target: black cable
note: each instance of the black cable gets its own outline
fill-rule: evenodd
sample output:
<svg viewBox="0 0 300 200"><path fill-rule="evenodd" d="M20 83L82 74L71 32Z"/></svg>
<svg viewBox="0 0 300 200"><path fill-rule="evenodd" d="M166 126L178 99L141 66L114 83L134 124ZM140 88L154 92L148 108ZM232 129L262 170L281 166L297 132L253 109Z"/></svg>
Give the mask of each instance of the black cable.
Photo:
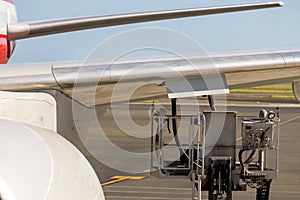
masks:
<svg viewBox="0 0 300 200"><path fill-rule="evenodd" d="M250 164L253 160L255 156L256 150L252 150L251 154L249 156L244 163L246 164Z"/></svg>
<svg viewBox="0 0 300 200"><path fill-rule="evenodd" d="M242 171L243 173L244 168L244 164L242 160L242 155L245 150L240 150L239 153L239 159Z"/></svg>
<svg viewBox="0 0 300 200"><path fill-rule="evenodd" d="M249 187L254 188L260 188L264 185L266 180L261 176L256 176L259 174L253 173L251 172L246 169L245 170L244 163L246 163L242 161L242 156L245 151L247 151L247 149L243 149L239 151L239 158L241 166L241 178ZM250 156L252 155L250 155L247 160L249 160ZM251 154L254 152L252 150L252 152Z"/></svg>
<svg viewBox="0 0 300 200"><path fill-rule="evenodd" d="M170 126L170 122L169 118L166 119L167 123L167 128L169 133L171 133Z"/></svg>

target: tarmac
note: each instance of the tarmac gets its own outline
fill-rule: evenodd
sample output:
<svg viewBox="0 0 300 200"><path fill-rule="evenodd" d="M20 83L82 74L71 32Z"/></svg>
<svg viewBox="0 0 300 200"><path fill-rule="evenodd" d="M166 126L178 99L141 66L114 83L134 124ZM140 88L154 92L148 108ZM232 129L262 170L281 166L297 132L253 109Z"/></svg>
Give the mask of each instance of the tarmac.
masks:
<svg viewBox="0 0 300 200"><path fill-rule="evenodd" d="M171 199L178 200L185 200L192 199L192 185L189 179L159 179L150 175L149 171L145 170L138 173L133 173L129 170L123 170L114 166L134 166L139 167L139 163L135 163L135 161L130 159L119 159L115 157L114 152L109 153L105 150L106 144L101 141L94 138L95 143L92 144L98 148L97 153L93 154L86 151L85 155L91 163L100 179L103 185L104 192L107 200L132 200L136 199L155 200ZM227 110L237 111L238 115L245 116L256 116L259 110L263 108L274 110L278 107L280 108L280 127L279 172L280 177L272 182L271 189L270 199L274 200L289 199L300 199L300 116L300 105L293 101L289 102L268 101L264 102L248 101L235 101L227 101ZM113 119L113 114L112 110L108 110L105 114L98 119L107 136L111 142L122 150L126 150L126 152L141 153L149 152L150 146L150 129L148 133L141 133L142 135L149 134L148 137L136 137L125 134L118 128L118 124ZM146 126L149 122L149 111L152 105L148 103L134 103L130 105L130 116L139 126ZM245 192L233 192L233 199L254 200L256 192L252 188ZM105 154L114 162L108 163L103 159L96 156L101 154ZM118 111L118 116L126 115L121 105ZM201 110L208 110L207 104L200 105ZM207 199L207 192L202 192L202 199ZM163 105L168 109L167 104Z"/></svg>

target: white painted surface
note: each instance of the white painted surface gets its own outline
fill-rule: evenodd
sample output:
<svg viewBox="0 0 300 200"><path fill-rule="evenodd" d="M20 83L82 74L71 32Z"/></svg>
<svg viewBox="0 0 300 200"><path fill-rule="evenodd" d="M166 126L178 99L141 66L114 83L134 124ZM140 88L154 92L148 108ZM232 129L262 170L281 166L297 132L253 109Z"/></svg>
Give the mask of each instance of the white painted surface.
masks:
<svg viewBox="0 0 300 200"><path fill-rule="evenodd" d="M0 116L6 117L20 122L40 127L52 130L53 131L57 131L56 103L56 101L51 95L43 93L36 93L14 92L4 92L0 91Z"/></svg>
<svg viewBox="0 0 300 200"><path fill-rule="evenodd" d="M0 117L0 125L1 129L0 134L0 193L3 200L7 200L9 195L15 197L13 200L80 200L86 199L91 200L104 200L103 192L96 174L84 156L70 143L58 134L50 130L23 124Z"/></svg>
<svg viewBox="0 0 300 200"><path fill-rule="evenodd" d="M0 34L2 34L6 35L7 33L7 23L15 23L17 22L17 18L16 7L14 5L4 1L0 1L0 17L1 15L0 22Z"/></svg>

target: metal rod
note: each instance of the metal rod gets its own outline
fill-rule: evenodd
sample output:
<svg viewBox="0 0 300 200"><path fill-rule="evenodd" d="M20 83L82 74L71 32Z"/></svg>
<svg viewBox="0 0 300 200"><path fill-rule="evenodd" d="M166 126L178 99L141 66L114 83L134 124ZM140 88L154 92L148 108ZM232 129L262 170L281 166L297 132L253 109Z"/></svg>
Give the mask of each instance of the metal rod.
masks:
<svg viewBox="0 0 300 200"><path fill-rule="evenodd" d="M221 194L222 190L221 192L221 183L222 185L221 180L221 171L219 168L219 178L218 183L219 181L219 185L218 190L219 188L218 194Z"/></svg>
<svg viewBox="0 0 300 200"><path fill-rule="evenodd" d="M259 150L259 156L260 170L263 171L264 171L265 160L265 156L264 151L266 150Z"/></svg>

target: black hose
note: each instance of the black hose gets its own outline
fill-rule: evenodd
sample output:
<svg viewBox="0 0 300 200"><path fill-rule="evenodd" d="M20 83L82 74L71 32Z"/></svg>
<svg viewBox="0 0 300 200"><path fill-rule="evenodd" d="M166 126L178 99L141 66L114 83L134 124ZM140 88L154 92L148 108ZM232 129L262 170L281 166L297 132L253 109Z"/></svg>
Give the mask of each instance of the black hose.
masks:
<svg viewBox="0 0 300 200"><path fill-rule="evenodd" d="M216 111L216 108L213 96L212 95L208 95L208 99L211 111Z"/></svg>
<svg viewBox="0 0 300 200"><path fill-rule="evenodd" d="M239 159L242 171L244 170L244 164L242 160L242 155L245 150L240 150L239 153Z"/></svg>
<svg viewBox="0 0 300 200"><path fill-rule="evenodd" d="M181 147L181 145L178 137L177 126L176 119L177 111L177 107L176 100L178 99L173 98L175 99L171 99L172 119L172 125L173 133L176 145L178 148L180 153L180 157L184 155L184 153Z"/></svg>

